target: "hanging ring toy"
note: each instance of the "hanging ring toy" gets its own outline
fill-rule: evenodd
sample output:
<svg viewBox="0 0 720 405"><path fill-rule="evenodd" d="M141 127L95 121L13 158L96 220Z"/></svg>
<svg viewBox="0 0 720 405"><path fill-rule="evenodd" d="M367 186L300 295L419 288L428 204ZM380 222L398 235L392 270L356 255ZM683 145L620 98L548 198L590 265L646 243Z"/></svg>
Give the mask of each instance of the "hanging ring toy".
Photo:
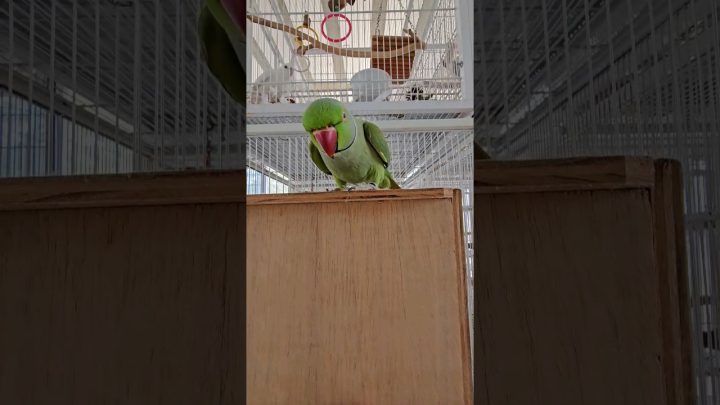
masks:
<svg viewBox="0 0 720 405"><path fill-rule="evenodd" d="M312 34L313 35L315 39L319 41L319 37L317 32L312 28L306 25L301 25L295 28L297 29L295 30L300 31L304 29L307 30L308 34ZM310 42L303 39L298 36L296 37L295 38L295 44L299 47L304 47L310 45Z"/></svg>
<svg viewBox="0 0 720 405"><path fill-rule="evenodd" d="M330 13L325 16L321 23L321 32L324 38L331 42L341 42L347 39L350 35L352 31L352 25L348 17L341 13ZM325 26L327 22L331 17L335 17L343 19L347 22L348 26L348 31L343 37L339 38L332 38L328 37L325 31Z"/></svg>

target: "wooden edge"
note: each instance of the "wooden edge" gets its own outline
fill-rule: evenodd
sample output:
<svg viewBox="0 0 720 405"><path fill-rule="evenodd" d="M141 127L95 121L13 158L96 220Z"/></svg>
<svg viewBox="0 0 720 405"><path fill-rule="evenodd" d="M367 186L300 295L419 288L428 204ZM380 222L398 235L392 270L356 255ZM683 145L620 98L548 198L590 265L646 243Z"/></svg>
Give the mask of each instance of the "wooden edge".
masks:
<svg viewBox="0 0 720 405"><path fill-rule="evenodd" d="M592 184L577 182L579 183L569 184L525 186L521 185L515 186L484 186L482 185L474 187L474 194L501 194L524 193L537 193L548 192L571 191L585 191L608 190L633 189L652 189L655 183L600 183Z"/></svg>
<svg viewBox="0 0 720 405"><path fill-rule="evenodd" d="M39 209L56 209L102 207L145 206L208 203L241 203L245 202L246 184L245 169L235 171L222 171L182 172L143 174L29 178L0 180L0 211L9 211Z"/></svg>
<svg viewBox="0 0 720 405"><path fill-rule="evenodd" d="M687 260L685 248L685 239L682 178L681 167L678 161L661 159L655 162L656 170L656 183L653 199L656 234L655 239L656 257L659 275L659 293L661 312L661 326L663 333L663 364L667 398L667 404L688 405L695 403L692 374L692 343L691 339Z"/></svg>
<svg viewBox="0 0 720 405"><path fill-rule="evenodd" d="M375 201L398 200L439 199L451 199L455 198L453 189L434 188L436 189L411 189L389 190L336 191L328 192L255 195L247 197L247 205L251 206L258 205L289 204L328 203Z"/></svg>
<svg viewBox="0 0 720 405"><path fill-rule="evenodd" d="M479 160L475 162L474 181L475 193L497 193L501 189L512 192L555 191L582 188L588 190L594 189L623 188L651 188L655 180L653 159L640 157L579 157L581 158L519 161L491 161Z"/></svg>
<svg viewBox="0 0 720 405"><path fill-rule="evenodd" d="M457 267L460 272L457 276L460 301L461 301L460 309L461 343L462 356L461 363L470 367L463 367L463 384L465 404L469 405L473 403L473 388L472 373L473 359L471 358L470 341L470 322L468 310L468 289L467 270L465 254L465 246L463 213L462 200L462 192L458 189L452 189L452 197L454 224L456 239L455 246L461 247L456 253Z"/></svg>
<svg viewBox="0 0 720 405"><path fill-rule="evenodd" d="M688 264L686 248L686 239L684 199L684 188L681 163L673 160L668 164L672 169L672 179L674 202L673 206L675 245L676 274L680 320L680 345L682 356L681 360L682 378L681 386L684 393L685 404L690 405L695 404L695 384L692 365L692 350L693 346L690 317L690 302Z"/></svg>
<svg viewBox="0 0 720 405"><path fill-rule="evenodd" d="M684 197L684 188L681 164L675 161L673 175L673 186L676 191L674 209L675 225L676 265L677 271L676 275L678 288L681 336L682 368L683 380L682 385L687 405L695 405L695 382L693 374L692 348L693 346L690 316L691 309L690 302L688 263L686 248L686 239Z"/></svg>

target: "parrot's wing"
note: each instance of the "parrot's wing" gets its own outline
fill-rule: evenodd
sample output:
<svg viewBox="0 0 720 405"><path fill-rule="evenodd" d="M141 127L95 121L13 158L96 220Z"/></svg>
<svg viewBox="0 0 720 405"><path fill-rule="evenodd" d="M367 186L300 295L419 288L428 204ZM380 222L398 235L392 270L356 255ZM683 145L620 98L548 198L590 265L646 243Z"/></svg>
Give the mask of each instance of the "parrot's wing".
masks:
<svg viewBox="0 0 720 405"><path fill-rule="evenodd" d="M210 8L218 6L217 1L210 0L201 10L198 20L198 33L202 52L202 56L210 71L217 79L232 98L241 104L245 103L245 87L244 52L242 58L238 57L237 49L231 40L231 36L216 17L216 13L221 12ZM243 34L236 28L235 35Z"/></svg>
<svg viewBox="0 0 720 405"><path fill-rule="evenodd" d="M310 155L313 162L321 171L329 175L333 175L332 174L323 161L319 151L313 142L309 142L309 147L308 145Z"/></svg>
<svg viewBox="0 0 720 405"><path fill-rule="evenodd" d="M369 122L363 122L363 128L365 137L371 148L375 151L382 161L385 167L387 167L390 161L390 151L382 131L377 125Z"/></svg>
<svg viewBox="0 0 720 405"><path fill-rule="evenodd" d="M206 0L205 6L226 34L244 71L246 62L245 59L246 49L245 26L246 21L245 2L242 0Z"/></svg>

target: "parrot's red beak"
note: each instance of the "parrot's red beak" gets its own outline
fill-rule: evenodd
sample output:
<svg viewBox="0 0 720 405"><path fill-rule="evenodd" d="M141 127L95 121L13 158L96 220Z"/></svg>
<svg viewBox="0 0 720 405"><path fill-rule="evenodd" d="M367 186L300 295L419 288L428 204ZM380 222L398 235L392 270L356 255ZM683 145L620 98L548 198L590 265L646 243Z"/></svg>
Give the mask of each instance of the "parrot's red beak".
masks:
<svg viewBox="0 0 720 405"><path fill-rule="evenodd" d="M329 157L333 157L335 153L337 144L337 130L333 127L326 128L314 131L313 134L325 152Z"/></svg>

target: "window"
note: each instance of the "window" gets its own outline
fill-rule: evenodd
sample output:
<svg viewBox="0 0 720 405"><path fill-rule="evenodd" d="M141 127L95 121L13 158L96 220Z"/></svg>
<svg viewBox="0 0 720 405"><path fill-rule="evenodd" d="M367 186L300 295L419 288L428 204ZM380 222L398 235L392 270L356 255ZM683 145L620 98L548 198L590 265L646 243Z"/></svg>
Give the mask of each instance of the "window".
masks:
<svg viewBox="0 0 720 405"><path fill-rule="evenodd" d="M289 189L288 185L273 178L248 167L247 170L247 189L246 191L248 195L257 194L275 194L288 193Z"/></svg>
<svg viewBox="0 0 720 405"><path fill-rule="evenodd" d="M71 119L57 112L53 123L49 122L49 109L37 103L30 103L28 99L18 94L11 94L6 88L0 87L0 177L10 177L130 172L133 167L133 154L131 149L118 143L106 136L97 134L90 128L77 122L73 123Z"/></svg>

